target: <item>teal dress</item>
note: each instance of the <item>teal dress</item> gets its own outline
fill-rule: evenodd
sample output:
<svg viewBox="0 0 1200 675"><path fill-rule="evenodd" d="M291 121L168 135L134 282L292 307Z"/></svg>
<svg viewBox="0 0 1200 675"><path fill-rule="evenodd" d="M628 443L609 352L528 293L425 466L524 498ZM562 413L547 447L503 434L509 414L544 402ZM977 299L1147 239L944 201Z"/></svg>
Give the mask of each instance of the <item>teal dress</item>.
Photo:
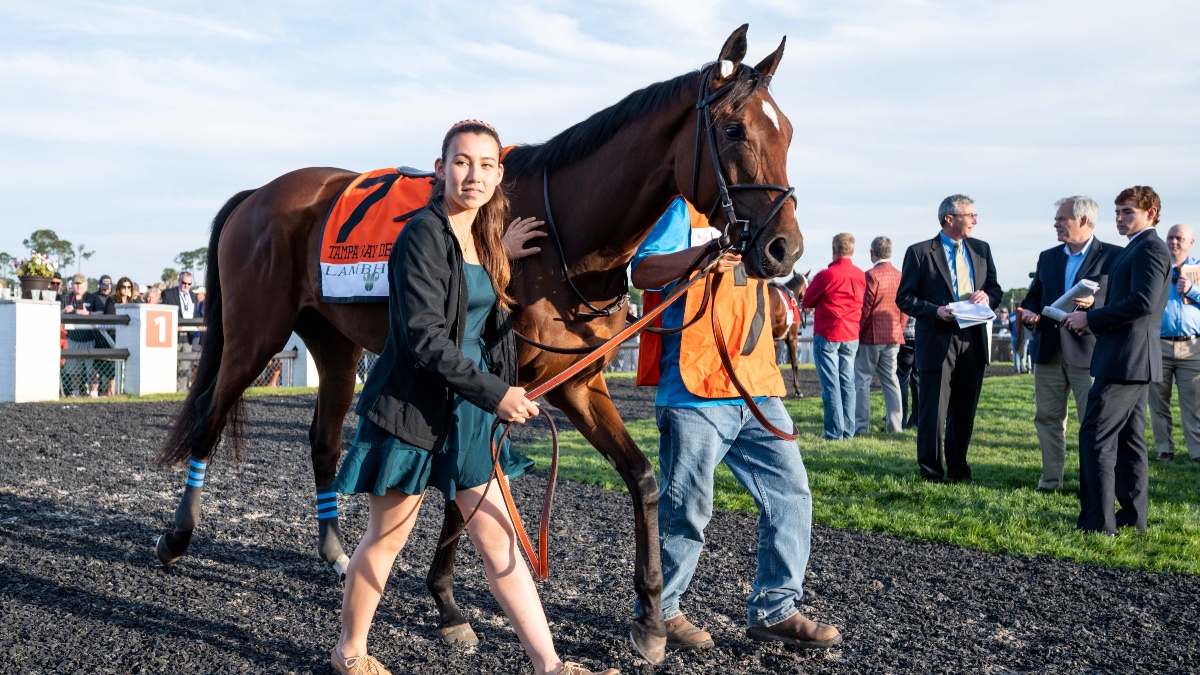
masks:
<svg viewBox="0 0 1200 675"><path fill-rule="evenodd" d="M438 488L448 499L454 499L457 488L469 488L484 485L492 473L489 433L495 416L455 394L453 404L453 418L443 452L433 453L407 443L393 436L365 417L361 417L355 439L346 455L332 487L340 494L368 493L383 496L388 489L395 489L410 495L422 494L429 486ZM481 335L487 319L495 304L496 297L486 270L480 265L464 264L464 274L467 285L468 305L462 352L485 372L489 371L487 355ZM514 477L526 472L535 462L512 450L507 439L500 451L500 463L505 476ZM501 426L496 432L497 439L503 431Z"/></svg>

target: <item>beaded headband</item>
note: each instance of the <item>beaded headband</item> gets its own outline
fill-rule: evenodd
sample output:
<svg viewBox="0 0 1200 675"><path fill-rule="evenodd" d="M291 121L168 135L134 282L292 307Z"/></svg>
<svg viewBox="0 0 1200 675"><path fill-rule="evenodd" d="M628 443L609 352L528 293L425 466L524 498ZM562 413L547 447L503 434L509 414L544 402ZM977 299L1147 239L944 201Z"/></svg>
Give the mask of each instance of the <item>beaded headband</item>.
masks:
<svg viewBox="0 0 1200 675"><path fill-rule="evenodd" d="M472 119L467 119L455 123L450 129L448 133L453 131L461 127L471 125L476 125L484 127L494 133L498 135L496 129L489 124L480 120Z"/></svg>

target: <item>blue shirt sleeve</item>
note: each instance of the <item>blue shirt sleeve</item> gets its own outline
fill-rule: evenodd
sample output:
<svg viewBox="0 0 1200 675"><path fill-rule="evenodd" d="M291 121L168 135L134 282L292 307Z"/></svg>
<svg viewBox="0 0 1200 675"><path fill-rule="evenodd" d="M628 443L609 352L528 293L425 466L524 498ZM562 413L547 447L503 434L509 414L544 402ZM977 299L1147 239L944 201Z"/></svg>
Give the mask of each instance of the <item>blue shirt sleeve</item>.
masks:
<svg viewBox="0 0 1200 675"><path fill-rule="evenodd" d="M630 263L630 272L634 271L643 259L649 256L673 253L684 250L690 247L691 222L685 200L681 197L676 197L667 210L660 218L640 245Z"/></svg>

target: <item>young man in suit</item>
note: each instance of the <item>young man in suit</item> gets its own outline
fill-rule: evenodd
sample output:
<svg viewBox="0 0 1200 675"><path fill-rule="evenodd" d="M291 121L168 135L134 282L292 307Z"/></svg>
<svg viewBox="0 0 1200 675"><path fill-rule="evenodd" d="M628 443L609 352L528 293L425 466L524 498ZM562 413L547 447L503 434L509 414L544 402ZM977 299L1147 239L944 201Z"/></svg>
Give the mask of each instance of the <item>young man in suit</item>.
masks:
<svg viewBox="0 0 1200 675"><path fill-rule="evenodd" d="M1032 328L1036 410L1034 420L1042 456L1043 471L1037 489L1041 491L1062 489L1066 446L1066 430L1068 395L1074 395L1079 416L1086 410L1092 379L1089 372L1096 337L1090 334L1079 335L1052 319L1042 317L1040 312L1078 282L1087 279L1098 283L1100 287L1095 296L1076 302L1077 310L1104 307L1110 264L1124 248L1100 241L1093 234L1099 211L1099 205L1088 196L1073 196L1058 200L1054 226L1060 245L1041 252L1028 295L1017 310L1021 322Z"/></svg>
<svg viewBox="0 0 1200 675"><path fill-rule="evenodd" d="M948 304L962 300L997 308L1002 296L989 244L970 236L977 221L973 200L965 195L953 195L943 200L937 213L942 230L934 239L909 246L905 256L897 296L897 305L901 311L916 318L915 364L920 373L917 432L917 451L920 474L926 481L941 482L945 476L954 482L971 481L971 471L966 459L984 372L989 361L987 324L960 328Z"/></svg>
<svg viewBox="0 0 1200 675"><path fill-rule="evenodd" d="M1062 322L1077 333L1089 330L1096 335L1090 372L1094 378L1079 435L1081 511L1076 525L1077 529L1115 535L1118 527L1132 526L1145 531L1148 506L1148 462L1145 430L1149 383L1162 381L1162 352L1158 344L1170 279L1170 256L1166 246L1155 230L1161 207L1160 197L1149 186L1136 186L1122 191L1115 200L1117 230L1130 241L1110 266L1107 306L1069 313ZM1114 499L1120 503L1122 509L1114 514Z"/></svg>

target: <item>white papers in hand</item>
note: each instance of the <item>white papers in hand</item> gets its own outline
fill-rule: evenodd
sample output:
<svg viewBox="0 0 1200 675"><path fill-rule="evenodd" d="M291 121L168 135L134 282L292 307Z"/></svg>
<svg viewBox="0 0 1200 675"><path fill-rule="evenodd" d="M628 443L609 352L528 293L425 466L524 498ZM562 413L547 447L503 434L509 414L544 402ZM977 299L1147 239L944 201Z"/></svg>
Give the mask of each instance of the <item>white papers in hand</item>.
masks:
<svg viewBox="0 0 1200 675"><path fill-rule="evenodd" d="M954 313L955 318L960 328L965 328L990 322L995 319L995 314L988 305L973 303L969 301L958 301L947 305Z"/></svg>
<svg viewBox="0 0 1200 675"><path fill-rule="evenodd" d="M1076 310L1076 301L1094 296L1099 289L1099 284L1093 281L1085 279L1078 282L1068 290L1052 304L1043 308L1042 314L1056 321L1061 322L1066 314Z"/></svg>

